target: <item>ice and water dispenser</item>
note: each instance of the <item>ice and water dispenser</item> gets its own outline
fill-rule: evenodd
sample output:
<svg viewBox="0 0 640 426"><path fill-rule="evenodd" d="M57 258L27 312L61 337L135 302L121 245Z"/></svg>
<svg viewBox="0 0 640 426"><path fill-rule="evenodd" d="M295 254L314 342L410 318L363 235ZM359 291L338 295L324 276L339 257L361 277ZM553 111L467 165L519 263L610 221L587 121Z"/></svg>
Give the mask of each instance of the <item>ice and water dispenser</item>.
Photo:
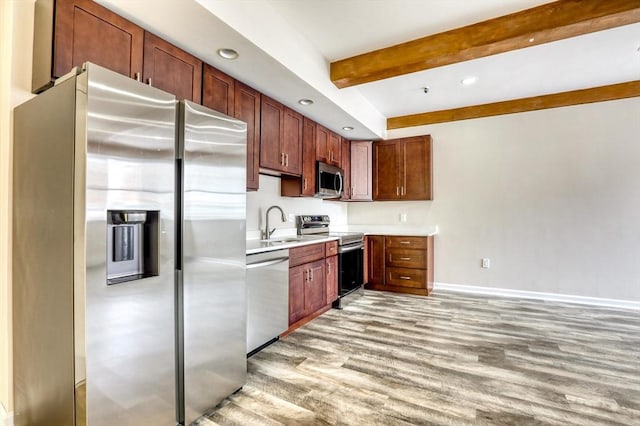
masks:
<svg viewBox="0 0 640 426"><path fill-rule="evenodd" d="M125 210L108 210L107 215L107 285L116 284L158 275L158 237L159 211Z"/></svg>

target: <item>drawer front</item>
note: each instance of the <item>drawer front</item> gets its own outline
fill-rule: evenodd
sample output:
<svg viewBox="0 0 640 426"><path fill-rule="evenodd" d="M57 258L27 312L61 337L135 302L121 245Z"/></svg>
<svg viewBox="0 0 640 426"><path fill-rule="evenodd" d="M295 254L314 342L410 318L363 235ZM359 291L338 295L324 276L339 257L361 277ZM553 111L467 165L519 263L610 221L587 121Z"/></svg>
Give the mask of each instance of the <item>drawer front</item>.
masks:
<svg viewBox="0 0 640 426"><path fill-rule="evenodd" d="M426 269L427 265L426 256L426 250L410 250L395 248L388 248L386 251L386 266L405 268L411 268Z"/></svg>
<svg viewBox="0 0 640 426"><path fill-rule="evenodd" d="M396 236L386 236L385 239L385 244L387 248L417 249L427 249L427 237Z"/></svg>
<svg viewBox="0 0 640 426"><path fill-rule="evenodd" d="M338 251L338 242L336 241L331 241L326 243L325 242L326 257L331 257L329 256L337 255Z"/></svg>
<svg viewBox="0 0 640 426"><path fill-rule="evenodd" d="M289 266L292 267L302 264L316 261L317 260L324 259L325 255L325 243L320 244L306 245L307 246L297 247L289 249Z"/></svg>
<svg viewBox="0 0 640 426"><path fill-rule="evenodd" d="M417 288L426 288L426 270L422 269L391 268L386 268L386 284L388 285Z"/></svg>

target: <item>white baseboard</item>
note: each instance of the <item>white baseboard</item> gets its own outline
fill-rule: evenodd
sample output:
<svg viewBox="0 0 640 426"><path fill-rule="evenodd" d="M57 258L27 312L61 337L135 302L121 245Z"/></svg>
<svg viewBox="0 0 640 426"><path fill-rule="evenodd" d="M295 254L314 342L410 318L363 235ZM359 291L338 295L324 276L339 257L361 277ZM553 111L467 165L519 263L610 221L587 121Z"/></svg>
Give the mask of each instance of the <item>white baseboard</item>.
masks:
<svg viewBox="0 0 640 426"><path fill-rule="evenodd" d="M464 285L435 282L434 285L434 290L442 290L500 296L535 299L552 301L593 305L611 307L627 309L640 310L640 301L631 301L615 299L598 298L563 294L539 292L508 289L487 287Z"/></svg>
<svg viewBox="0 0 640 426"><path fill-rule="evenodd" d="M0 403L0 426L13 426L13 417L11 413L7 413L3 405L3 404Z"/></svg>

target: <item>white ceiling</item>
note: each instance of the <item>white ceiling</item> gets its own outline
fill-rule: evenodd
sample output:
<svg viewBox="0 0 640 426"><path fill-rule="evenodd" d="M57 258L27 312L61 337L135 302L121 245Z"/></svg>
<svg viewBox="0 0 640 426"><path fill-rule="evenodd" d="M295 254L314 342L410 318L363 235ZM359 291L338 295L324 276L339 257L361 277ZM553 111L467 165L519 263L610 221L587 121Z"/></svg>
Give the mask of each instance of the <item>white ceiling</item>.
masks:
<svg viewBox="0 0 640 426"><path fill-rule="evenodd" d="M97 0L101 3L224 71L347 137L355 139L381 138L385 136L385 119L394 116L438 110L558 92L640 79L640 23L398 77L339 90L329 80L329 65L332 61L533 7L549 1L534 0L226 0ZM240 52L240 59L233 61L221 60L215 53L219 47L232 47ZM477 84L462 87L459 80L471 75L478 77ZM302 107L296 103L299 98L314 98L315 104L310 107ZM355 126L354 132L344 132L342 126ZM425 95L423 89L429 85L429 93Z"/></svg>

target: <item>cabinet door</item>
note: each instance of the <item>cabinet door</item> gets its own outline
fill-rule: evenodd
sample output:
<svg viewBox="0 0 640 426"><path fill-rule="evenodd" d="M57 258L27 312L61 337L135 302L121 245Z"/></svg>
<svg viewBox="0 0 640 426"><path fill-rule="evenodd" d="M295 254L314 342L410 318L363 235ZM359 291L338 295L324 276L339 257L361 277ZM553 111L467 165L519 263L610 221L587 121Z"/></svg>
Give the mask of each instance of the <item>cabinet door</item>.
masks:
<svg viewBox="0 0 640 426"><path fill-rule="evenodd" d="M394 140L382 141L374 143L373 148L373 157L374 165L373 170L374 174L373 183L373 194L375 200L396 200L400 198L399 171L400 149L399 141Z"/></svg>
<svg viewBox="0 0 640 426"><path fill-rule="evenodd" d="M384 284L385 274L385 243L384 245L385 237L383 236L368 236L368 245L367 249L368 253L368 279L370 284Z"/></svg>
<svg viewBox="0 0 640 426"><path fill-rule="evenodd" d="M419 137L405 138L402 142L402 167L400 189L401 199L408 200L428 200L432 199L431 170L431 136L417 136Z"/></svg>
<svg viewBox="0 0 640 426"><path fill-rule="evenodd" d="M327 257L325 262L326 268L326 304L331 303L338 299L338 261L337 256L330 256L332 257Z"/></svg>
<svg viewBox="0 0 640 426"><path fill-rule="evenodd" d="M363 200L370 201L373 199L372 194L372 180L373 176L372 167L372 142L368 141L352 141L350 145L350 172L351 200Z"/></svg>
<svg viewBox="0 0 640 426"><path fill-rule="evenodd" d="M276 101L262 94L261 109L260 146L260 166L272 170L282 171L284 167L284 156L280 146L281 136L281 130L283 125L284 113L284 106Z"/></svg>
<svg viewBox="0 0 640 426"><path fill-rule="evenodd" d="M203 84L202 104L207 107L223 113L230 116L234 116L235 80L231 77L209 65L205 63L203 70Z"/></svg>
<svg viewBox="0 0 640 426"><path fill-rule="evenodd" d="M316 127L316 154L317 160L322 162L329 163L329 130L322 126L318 124Z"/></svg>
<svg viewBox="0 0 640 426"><path fill-rule="evenodd" d="M233 116L247 123L247 190L257 190L259 187L259 164L260 142L261 98L260 92L238 81L235 82L234 108L234 112Z"/></svg>
<svg viewBox="0 0 640 426"><path fill-rule="evenodd" d="M316 127L316 123L308 118L304 117L303 122L302 155L302 172L301 195L306 196L314 196L315 192L316 178L316 142L315 137Z"/></svg>
<svg viewBox="0 0 640 426"><path fill-rule="evenodd" d="M344 172L343 193L341 199L346 201L351 199L352 190L351 179L350 147L350 142L342 137L341 140L341 145L342 149L341 160L341 166Z"/></svg>
<svg viewBox="0 0 640 426"><path fill-rule="evenodd" d="M202 71L202 61L149 32L145 32L144 41L144 65L143 70L144 82L167 92L174 94L178 100L190 100L197 103L201 103Z"/></svg>
<svg viewBox="0 0 640 426"><path fill-rule="evenodd" d="M302 148L303 116L295 111L285 107L283 124L282 139L281 145L285 156L284 160L285 162L283 171L290 175L300 176L302 168L301 164L302 160Z"/></svg>
<svg viewBox="0 0 640 426"><path fill-rule="evenodd" d="M308 266L305 264L289 269L289 326L305 316L305 285L308 272Z"/></svg>
<svg viewBox="0 0 640 426"><path fill-rule="evenodd" d="M136 78L136 74L142 76L143 66L143 54L144 30L136 25L94 2L87 0L58 0L55 5L54 56L53 61L53 77L57 78L67 73L75 66L79 66L88 61L112 70L121 74Z"/></svg>
<svg viewBox="0 0 640 426"><path fill-rule="evenodd" d="M305 301L305 315L311 314L323 307L326 303L325 266L325 259L322 259L307 265L308 270L307 279L305 283L304 297Z"/></svg>
<svg viewBox="0 0 640 426"><path fill-rule="evenodd" d="M341 168L342 139L340 136L332 132L329 132L329 163L334 165Z"/></svg>

